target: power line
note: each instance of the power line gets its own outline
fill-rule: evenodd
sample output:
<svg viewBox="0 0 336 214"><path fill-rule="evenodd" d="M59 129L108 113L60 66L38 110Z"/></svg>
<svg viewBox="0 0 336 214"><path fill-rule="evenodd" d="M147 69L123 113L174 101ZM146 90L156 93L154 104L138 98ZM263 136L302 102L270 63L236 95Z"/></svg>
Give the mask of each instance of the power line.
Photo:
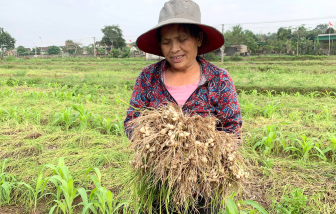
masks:
<svg viewBox="0 0 336 214"><path fill-rule="evenodd" d="M242 24L246 25L253 24L259 24L274 23L291 22L303 21L314 20L331 19L332 19L336 18L336 16L329 16L331 17L326 17L314 18L304 19L300 19L284 20L275 21L261 22L254 22L242 23L238 23L224 24L227 25L233 25ZM215 25L213 26L217 26L219 25Z"/></svg>

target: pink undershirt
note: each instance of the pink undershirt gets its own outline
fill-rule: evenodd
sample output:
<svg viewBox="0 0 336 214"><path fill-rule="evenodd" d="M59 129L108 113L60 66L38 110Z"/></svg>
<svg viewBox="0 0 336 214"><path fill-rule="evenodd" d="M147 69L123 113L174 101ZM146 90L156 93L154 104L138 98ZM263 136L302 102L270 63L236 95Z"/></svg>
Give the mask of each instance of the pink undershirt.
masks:
<svg viewBox="0 0 336 214"><path fill-rule="evenodd" d="M191 95L197 88L200 82L200 79L196 81L196 82L189 85L177 86L170 86L165 83L165 71L163 74L164 82L164 84L168 91L176 101L177 102L179 106L183 106L188 99Z"/></svg>

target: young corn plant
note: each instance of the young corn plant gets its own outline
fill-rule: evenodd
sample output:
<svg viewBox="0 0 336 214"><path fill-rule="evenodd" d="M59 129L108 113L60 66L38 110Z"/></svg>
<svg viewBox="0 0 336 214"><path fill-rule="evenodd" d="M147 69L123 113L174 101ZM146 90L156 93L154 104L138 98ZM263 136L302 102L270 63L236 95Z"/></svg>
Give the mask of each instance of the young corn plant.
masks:
<svg viewBox="0 0 336 214"><path fill-rule="evenodd" d="M95 128L99 130L102 130L103 128L103 126L104 118L100 116L96 115L92 115L93 119L92 120L91 128Z"/></svg>
<svg viewBox="0 0 336 214"><path fill-rule="evenodd" d="M323 160L327 160L326 159L325 153L329 151L322 151L317 144L319 140L316 138L309 138L304 134L303 134L299 137L301 137L301 140L296 138L292 140L297 143L297 146L291 146L286 148L285 151L293 153L293 156L300 158L301 158L305 161L309 159L312 156L316 156ZM314 154L312 151L315 150L317 153Z"/></svg>
<svg viewBox="0 0 336 214"><path fill-rule="evenodd" d="M113 133L117 135L120 134L118 135L122 135L124 132L124 123L120 116L116 115L115 116L114 115L115 121L113 125Z"/></svg>
<svg viewBox="0 0 336 214"><path fill-rule="evenodd" d="M82 130L86 128L88 124L89 120L91 116L91 113L86 109L84 107L83 103L79 104L76 104L72 106L73 109L79 113L79 119L80 127Z"/></svg>
<svg viewBox="0 0 336 214"><path fill-rule="evenodd" d="M269 118L274 114L276 113L279 108L282 104L279 102L275 103L270 103L264 107L263 107L261 111L262 111L262 113L265 118Z"/></svg>
<svg viewBox="0 0 336 214"><path fill-rule="evenodd" d="M241 108L242 112L243 117L244 116L253 117L257 109L257 107L255 105L256 100L251 101L242 99L240 103Z"/></svg>
<svg viewBox="0 0 336 214"><path fill-rule="evenodd" d="M266 90L267 96L269 98L273 97L273 93L276 94L276 91L272 90Z"/></svg>
<svg viewBox="0 0 336 214"><path fill-rule="evenodd" d="M6 86L7 84L7 80L2 80L4 81L0 81L0 85L2 86Z"/></svg>
<svg viewBox="0 0 336 214"><path fill-rule="evenodd" d="M320 96L320 93L317 91L313 92L312 92L308 94L308 97L312 98L316 98Z"/></svg>
<svg viewBox="0 0 336 214"><path fill-rule="evenodd" d="M15 107L9 110L8 120L11 119L12 119L18 124L20 124L22 121L22 119L20 115L19 116L19 111L17 106L15 106Z"/></svg>
<svg viewBox="0 0 336 214"><path fill-rule="evenodd" d="M263 155L268 155L275 149L278 155L279 151L279 145L281 141L282 143L281 139L283 139L283 136L280 127L277 125L267 125L262 129L264 137L262 137L262 139L255 143L253 147L255 149L260 149L264 148L263 151Z"/></svg>
<svg viewBox="0 0 336 214"><path fill-rule="evenodd" d="M28 184L24 182L19 182L18 185L23 185L26 189L25 194L27 194L28 195L30 211L31 209L32 213L36 213L37 203L38 201L48 194L49 193L44 193L44 191L49 180L49 178L43 178L43 168L39 171L38 176L38 177L35 183L36 185L35 187Z"/></svg>
<svg viewBox="0 0 336 214"><path fill-rule="evenodd" d="M303 194L303 190L302 189L294 188L289 194L288 196L282 196L281 199L276 208L277 209L277 213L292 214L302 214L307 213L306 204L308 201L308 197Z"/></svg>
<svg viewBox="0 0 336 214"><path fill-rule="evenodd" d="M111 130L114 124L113 118L103 118L103 122L102 125L104 129L104 131L106 134L110 134L111 132Z"/></svg>
<svg viewBox="0 0 336 214"><path fill-rule="evenodd" d="M237 204L239 205L237 207L236 203L231 199L233 198L229 198L226 202L226 206L225 210L221 210L220 209L219 214L250 214L258 212L264 214L268 214L268 212L260 205L256 202L252 200L239 201ZM253 207L254 208L252 211L248 211L244 209L240 210L241 205L249 205Z"/></svg>
<svg viewBox="0 0 336 214"><path fill-rule="evenodd" d="M59 209L60 210L64 213L72 214L74 211L75 206L73 204L74 199L78 196L77 189L74 185L74 182L72 176L71 176L68 168L65 164L64 162L64 158L60 158L58 166L55 166L51 164L48 164L45 166L53 170L53 176L49 179L55 186L57 190L57 193L52 195L54 195L56 199L54 200L55 204L50 210L49 214L53 214L56 209L57 214Z"/></svg>
<svg viewBox="0 0 336 214"><path fill-rule="evenodd" d="M90 176L90 177L93 182L95 186L95 187L91 192L88 199L87 195L87 191L83 188L80 188L78 191L82 199L82 203L79 204L84 206L83 207L82 213L87 213L88 210L90 210L94 213L98 213L109 214L118 213L120 208L128 204L130 202L126 201L120 203L115 199L113 193L109 190L108 190L104 187L101 186L101 174L99 169L97 168L90 169L86 172L88 173L91 171L95 171L95 174Z"/></svg>
<svg viewBox="0 0 336 214"><path fill-rule="evenodd" d="M328 97L332 97L332 94L336 94L332 91L328 92L327 89L325 93L321 93L325 96Z"/></svg>
<svg viewBox="0 0 336 214"><path fill-rule="evenodd" d="M0 172L0 207L4 205L6 205L10 203L11 199L11 194L13 190L15 187L15 183L16 181L14 177L10 175L5 172L5 166L7 159L5 159L2 164Z"/></svg>
<svg viewBox="0 0 336 214"><path fill-rule="evenodd" d="M38 124L41 124L42 116L42 115L41 111L33 108L32 110L33 110L31 117L32 117L34 121Z"/></svg>
<svg viewBox="0 0 336 214"><path fill-rule="evenodd" d="M55 125L59 124L60 125L64 125L67 131L68 131L70 127L75 125L77 121L77 119L79 115L78 113L74 114L72 112L72 107L68 107L63 110L61 110L61 113L56 113L53 118L53 123L51 124Z"/></svg>
<svg viewBox="0 0 336 214"><path fill-rule="evenodd" d="M0 108L0 121L2 121L2 122L6 120L7 120L7 115L9 114L7 110Z"/></svg>
<svg viewBox="0 0 336 214"><path fill-rule="evenodd" d="M121 100L120 95L116 95L116 97L114 99L115 104L118 106L120 105L122 101Z"/></svg>

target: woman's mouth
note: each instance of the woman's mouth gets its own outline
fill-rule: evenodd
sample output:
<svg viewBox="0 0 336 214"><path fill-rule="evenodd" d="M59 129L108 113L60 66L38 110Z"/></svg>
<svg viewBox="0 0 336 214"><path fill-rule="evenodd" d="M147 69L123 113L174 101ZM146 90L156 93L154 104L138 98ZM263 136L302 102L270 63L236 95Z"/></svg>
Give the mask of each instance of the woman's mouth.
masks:
<svg viewBox="0 0 336 214"><path fill-rule="evenodd" d="M183 59L185 55L179 55L181 56L177 56L171 57L172 61L178 63L176 62L181 62Z"/></svg>

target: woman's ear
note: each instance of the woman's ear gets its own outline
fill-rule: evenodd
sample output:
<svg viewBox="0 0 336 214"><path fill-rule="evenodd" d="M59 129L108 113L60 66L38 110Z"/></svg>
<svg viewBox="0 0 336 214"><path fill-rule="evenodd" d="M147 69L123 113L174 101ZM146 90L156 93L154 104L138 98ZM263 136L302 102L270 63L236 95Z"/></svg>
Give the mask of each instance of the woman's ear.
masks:
<svg viewBox="0 0 336 214"><path fill-rule="evenodd" d="M199 36L197 40L197 44L199 48L202 44L203 40L203 32L199 32Z"/></svg>

